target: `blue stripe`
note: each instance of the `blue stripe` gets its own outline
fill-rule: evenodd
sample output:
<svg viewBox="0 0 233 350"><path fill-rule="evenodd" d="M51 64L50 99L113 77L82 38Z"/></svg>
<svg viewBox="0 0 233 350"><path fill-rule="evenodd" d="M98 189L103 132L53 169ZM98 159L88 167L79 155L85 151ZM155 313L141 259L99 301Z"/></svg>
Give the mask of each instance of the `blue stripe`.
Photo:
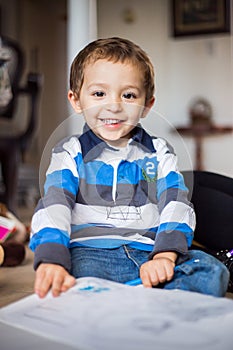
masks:
<svg viewBox="0 0 233 350"><path fill-rule="evenodd" d="M77 168L78 170L83 162L83 157L81 153L79 151L76 156L74 158L75 163L76 163Z"/></svg>
<svg viewBox="0 0 233 350"><path fill-rule="evenodd" d="M154 245L147 244L143 243L120 239L108 239L102 238L104 239L91 239L80 242L75 242L71 243L70 247L72 248L76 246L84 246L96 248L108 249L112 249L117 248L123 245L127 245L133 248L145 251L151 252L153 249Z"/></svg>
<svg viewBox="0 0 233 350"><path fill-rule="evenodd" d="M154 244L153 245L149 244L147 244L135 241L136 242L130 242L129 245L132 249L133 248L140 250L151 252L153 250Z"/></svg>
<svg viewBox="0 0 233 350"><path fill-rule="evenodd" d="M80 242L72 242L70 245L71 248L77 246L84 246L96 248L111 249L117 248L123 245L127 245L127 244L131 243L131 241L122 239L108 239L102 238L104 239L91 239L83 240Z"/></svg>
<svg viewBox="0 0 233 350"><path fill-rule="evenodd" d="M53 186L59 188L61 188L73 194L74 195L76 195L78 188L79 183L79 179L73 175L71 171L67 169L62 169L64 170L55 171L52 173L47 175L46 181L44 187L45 193L47 192L49 187Z"/></svg>
<svg viewBox="0 0 233 350"><path fill-rule="evenodd" d="M92 162L80 164L79 170L80 178L83 178L89 184L100 185L104 185L111 186L113 181L113 167L100 161L92 161Z"/></svg>
<svg viewBox="0 0 233 350"><path fill-rule="evenodd" d="M119 164L118 171L118 175L117 182L123 184L138 184L140 181L145 180L142 169L146 172L146 167L149 163L153 163L153 174L148 173L148 178L154 178L157 173L157 162L156 158L151 159L151 158L146 157L143 159L136 160L132 162L127 161L123 161ZM86 163L82 162L79 163L79 170L80 178L83 178L89 184L99 185L112 186L113 180L113 175L114 171L113 166L105 163L101 161L94 161ZM79 157L76 161L80 161Z"/></svg>
<svg viewBox="0 0 233 350"><path fill-rule="evenodd" d="M118 169L118 173L117 182L123 184L137 184L142 178L142 173L141 169L136 162L134 162L122 161L119 166Z"/></svg>
<svg viewBox="0 0 233 350"><path fill-rule="evenodd" d="M193 231L186 223L170 222L169 223L165 223L160 225L158 230L157 234L159 234L162 232L168 232L169 235L169 232L176 231L182 232L185 236L186 237L188 246L192 246L191 245L193 238Z"/></svg>
<svg viewBox="0 0 233 350"><path fill-rule="evenodd" d="M134 185L139 183L141 181L147 181L151 179L156 179L158 163L156 157L153 158L145 157L142 159L138 159L132 162L124 161L123 160L118 169L118 182L124 184L129 184L129 183ZM143 173L147 173L146 174L147 179L144 177Z"/></svg>
<svg viewBox="0 0 233 350"><path fill-rule="evenodd" d="M164 231L180 231L184 233L190 233L194 231L185 223L173 222L167 222L169 223L164 223L159 226L159 228L158 233Z"/></svg>
<svg viewBox="0 0 233 350"><path fill-rule="evenodd" d="M154 227L152 227L148 229L148 232L154 232L156 234L158 230L158 226Z"/></svg>
<svg viewBox="0 0 233 350"><path fill-rule="evenodd" d="M114 226L110 224L96 223L89 223L87 224L78 225L72 224L71 227L71 232L73 233L90 227L104 227L111 228Z"/></svg>
<svg viewBox="0 0 233 350"><path fill-rule="evenodd" d="M175 172L171 172L164 178L158 179L157 184L158 198L159 198L161 194L165 191L170 188L177 188L184 191L187 191L187 189L185 185L183 180L183 176L180 174Z"/></svg>
<svg viewBox="0 0 233 350"><path fill-rule="evenodd" d="M50 243L56 243L66 245L64 246L69 247L70 243L70 238L68 232L61 230L47 227L39 231L31 237L30 241L29 246L32 251L34 251L39 244Z"/></svg>

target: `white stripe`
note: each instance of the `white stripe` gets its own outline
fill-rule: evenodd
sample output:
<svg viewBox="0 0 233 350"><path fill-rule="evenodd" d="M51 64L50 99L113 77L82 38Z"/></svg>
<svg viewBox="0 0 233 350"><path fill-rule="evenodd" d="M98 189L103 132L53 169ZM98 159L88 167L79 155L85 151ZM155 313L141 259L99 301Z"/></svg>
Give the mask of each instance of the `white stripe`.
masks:
<svg viewBox="0 0 233 350"><path fill-rule="evenodd" d="M76 203L72 215L72 224L76 225L80 225L88 223L96 224L101 223L104 225L111 225L114 227L120 227L136 229L145 229L149 227L155 227L159 225L159 215L157 205L150 203L138 208L127 206L104 207L100 206L88 206Z"/></svg>
<svg viewBox="0 0 233 350"><path fill-rule="evenodd" d="M158 179L165 178L171 171L177 172L177 157L173 154L168 154L165 154L158 164Z"/></svg>
<svg viewBox="0 0 233 350"><path fill-rule="evenodd" d="M130 144L126 147L122 149L119 149L119 151L112 150L107 148L103 150L103 151L96 159L97 161L101 161L107 164L112 164L112 161L116 159L125 160L132 162L136 161L140 159L145 159L145 155L148 158L153 158L155 157L155 153L147 153L140 147L134 144L132 145Z"/></svg>
<svg viewBox="0 0 233 350"><path fill-rule="evenodd" d="M153 140L152 138L153 145L155 149L157 152L157 154L161 154L163 156L168 150L167 143L164 139L160 138L154 138Z"/></svg>
<svg viewBox="0 0 233 350"><path fill-rule="evenodd" d="M112 160L112 165L114 170L113 175L112 192L112 196L114 203L116 199L117 185L117 180L118 172L117 172L119 164L121 160L122 159L115 159L117 160Z"/></svg>
<svg viewBox="0 0 233 350"><path fill-rule="evenodd" d="M70 210L66 207L62 205L58 204L47 207L48 208L42 209L41 209L34 214L32 220L32 224L33 232L37 232L47 227L50 228L58 228L61 230L68 231L70 234L70 219L71 217Z"/></svg>
<svg viewBox="0 0 233 350"><path fill-rule="evenodd" d="M53 153L52 156L51 162L47 171L46 175L48 175L56 171L60 171L65 169L69 169L75 177L78 177L77 168L74 160L70 155L70 154L65 151L58 153Z"/></svg>
<svg viewBox="0 0 233 350"><path fill-rule="evenodd" d="M63 144L63 148L74 158L76 157L78 153L81 153L81 146L79 140L75 137L71 137L68 141Z"/></svg>
<svg viewBox="0 0 233 350"><path fill-rule="evenodd" d="M171 171L176 171L177 173L177 158L175 154L171 153L170 153L169 149L165 140L161 138L156 138L158 139L153 139L153 144L155 148L157 151L157 159L159 163L158 170L158 179L166 177Z"/></svg>
<svg viewBox="0 0 233 350"><path fill-rule="evenodd" d="M184 203L180 202L172 201L165 207L161 214L161 218L160 223L176 222L181 223L185 223L190 227L193 229L195 228L195 214L193 209Z"/></svg>
<svg viewBox="0 0 233 350"><path fill-rule="evenodd" d="M153 240L138 233L135 234L130 236L128 236L126 237L118 235L113 235L93 236L89 236L81 238L76 238L71 240L71 243L76 242L80 242L88 240L103 239L109 239L107 240L116 239L121 240L138 242L151 245L154 245L154 240Z"/></svg>

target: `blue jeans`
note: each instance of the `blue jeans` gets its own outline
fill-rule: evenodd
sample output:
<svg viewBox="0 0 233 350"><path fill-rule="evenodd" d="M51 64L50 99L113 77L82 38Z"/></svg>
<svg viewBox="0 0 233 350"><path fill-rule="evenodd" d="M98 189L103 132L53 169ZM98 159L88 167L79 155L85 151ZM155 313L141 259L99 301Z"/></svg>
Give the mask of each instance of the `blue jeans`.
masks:
<svg viewBox="0 0 233 350"><path fill-rule="evenodd" d="M75 278L91 276L111 280L116 282L123 283L138 278L140 267L144 262L148 261L149 252L139 250L125 246L113 249L105 249L86 247L77 247L71 248L72 274ZM188 260L176 266L174 276L172 280L157 287L168 289L179 289L217 296L224 296L227 290L229 279L229 272L225 265L215 258L199 250L190 250Z"/></svg>

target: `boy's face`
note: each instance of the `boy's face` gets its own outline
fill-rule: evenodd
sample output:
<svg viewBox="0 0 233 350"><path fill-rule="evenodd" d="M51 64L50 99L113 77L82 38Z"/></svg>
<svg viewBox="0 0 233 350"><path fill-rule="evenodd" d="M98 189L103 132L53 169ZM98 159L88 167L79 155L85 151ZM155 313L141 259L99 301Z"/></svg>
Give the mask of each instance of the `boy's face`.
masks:
<svg viewBox="0 0 233 350"><path fill-rule="evenodd" d="M86 66L84 73L84 79L80 94L79 99L76 99L72 91L69 91L68 97L76 112L84 114L86 122L96 135L111 145L118 147L124 147L130 138L132 129L136 126L141 118L145 117L148 110L153 105L154 97L145 107L146 92L143 85L144 79L143 74L137 66L127 63L113 62L102 59Z"/></svg>

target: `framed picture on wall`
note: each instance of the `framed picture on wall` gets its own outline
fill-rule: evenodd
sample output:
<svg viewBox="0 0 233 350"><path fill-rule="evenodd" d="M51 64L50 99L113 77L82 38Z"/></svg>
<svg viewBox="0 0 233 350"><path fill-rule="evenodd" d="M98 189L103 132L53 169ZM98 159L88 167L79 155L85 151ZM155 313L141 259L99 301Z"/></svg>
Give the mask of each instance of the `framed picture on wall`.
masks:
<svg viewBox="0 0 233 350"><path fill-rule="evenodd" d="M172 0L172 8L173 30L173 34L175 37L184 36L197 35L219 33L230 33L230 0Z"/></svg>

